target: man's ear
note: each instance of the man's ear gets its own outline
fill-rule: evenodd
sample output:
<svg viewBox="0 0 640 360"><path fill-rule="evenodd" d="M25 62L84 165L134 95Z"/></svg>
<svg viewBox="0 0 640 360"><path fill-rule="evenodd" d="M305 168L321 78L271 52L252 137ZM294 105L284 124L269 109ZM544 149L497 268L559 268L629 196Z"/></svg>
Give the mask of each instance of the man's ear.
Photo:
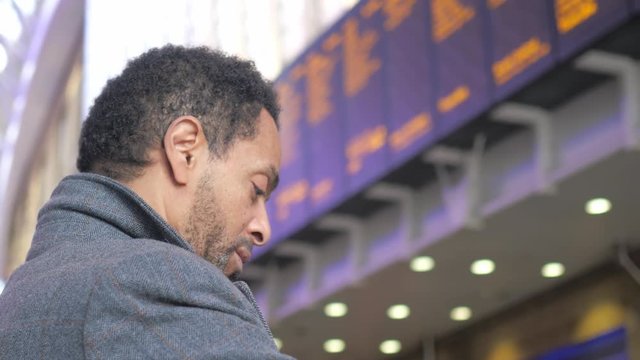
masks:
<svg viewBox="0 0 640 360"><path fill-rule="evenodd" d="M193 176L197 165L201 165L205 161L208 154L208 146L200 121L194 117L190 116L181 116L172 122L166 132L163 139L164 151L167 158L171 173L175 182L182 185L186 185Z"/></svg>

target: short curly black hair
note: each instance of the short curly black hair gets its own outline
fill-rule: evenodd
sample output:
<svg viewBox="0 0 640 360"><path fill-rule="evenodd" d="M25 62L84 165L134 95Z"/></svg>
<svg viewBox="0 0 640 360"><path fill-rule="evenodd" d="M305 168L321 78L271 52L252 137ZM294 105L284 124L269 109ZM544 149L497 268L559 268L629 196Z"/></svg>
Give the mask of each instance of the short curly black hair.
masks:
<svg viewBox="0 0 640 360"><path fill-rule="evenodd" d="M256 135L257 119L262 107L272 116L278 125L279 108L276 94L271 83L263 78L253 63L204 47L188 47L167 45L160 48L155 48L130 61L120 75L108 81L101 94L97 97L81 130L77 167L80 172L94 172L124 181L137 177L149 163L148 150L155 146L161 146L163 137L171 122L180 116L191 115L200 120L211 151L217 157L224 156L230 145L240 138L251 138Z"/></svg>

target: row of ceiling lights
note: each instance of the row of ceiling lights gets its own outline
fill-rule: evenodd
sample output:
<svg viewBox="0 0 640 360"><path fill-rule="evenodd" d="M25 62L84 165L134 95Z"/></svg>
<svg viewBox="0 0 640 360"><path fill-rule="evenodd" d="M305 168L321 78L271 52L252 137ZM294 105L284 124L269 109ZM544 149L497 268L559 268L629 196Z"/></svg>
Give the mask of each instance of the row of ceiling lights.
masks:
<svg viewBox="0 0 640 360"><path fill-rule="evenodd" d="M348 307L346 304L339 302L334 302L327 304L324 308L324 312L327 317L337 318L345 316L348 312ZM407 305L403 304L398 304L390 306L387 310L387 315L390 319L399 320L407 318L411 313L410 309Z"/></svg>
<svg viewBox="0 0 640 360"><path fill-rule="evenodd" d="M611 203L608 199L602 198L596 198L588 201L585 205L585 212L591 215L598 215L607 213L611 208ZM427 272L432 270L435 266L435 260L429 256L419 256L412 259L410 263L410 268L415 272ZM476 275L487 275L495 272L495 262L489 259L480 259L473 262L470 267L470 271ZM563 264L558 262L550 262L541 267L541 275L546 278L556 278L562 276L565 272L565 268ZM324 312L327 317L338 318L347 315L348 311L348 306L340 301L327 304L324 308ZM395 304L388 308L386 314L390 319L399 320L407 318L411 312L410 307L404 304ZM402 350L402 345L400 341L395 339L389 339L379 343L379 350L384 354L394 354ZM455 321L464 321L469 320L472 316L472 310L467 306L458 306L450 310L450 318ZM343 352L346 348L346 344L344 340L335 338L326 340L323 346L324 350L329 353L338 353ZM276 338L276 344L280 350L283 344L281 340Z"/></svg>
<svg viewBox="0 0 640 360"><path fill-rule="evenodd" d="M402 347L401 342L395 339L391 339L380 342L379 349L383 354L395 354L401 351ZM328 353L338 353L343 352L346 348L346 344L344 340L335 338L337 339L330 339L324 342L323 349ZM279 350L282 348L283 344L281 340L275 337L274 341L276 345Z"/></svg>
<svg viewBox="0 0 640 360"><path fill-rule="evenodd" d="M432 270L435 266L435 261L430 256L420 256L413 259L410 264L413 271L420 272L424 272ZM400 320L405 319L410 316L411 310L409 306L405 304L394 304L387 309L386 313L389 318L395 320ZM347 304L339 302L333 302L325 305L324 312L327 317L336 318L346 316L348 312L348 308ZM486 275L492 273L495 268L495 264L492 260L486 259L482 259L474 262L471 267L471 272L477 275ZM562 276L565 270L563 264L556 262L543 265L541 272L543 277L554 278ZM451 309L449 316L453 321L464 321L469 320L472 316L472 311L470 307L466 306L458 306ZM394 339L389 339L380 343L379 350L384 354L394 354L399 352L402 348L401 341ZM326 340L323 347L326 352L331 353L339 353L344 351L346 347L346 343L341 339L334 338ZM282 341L276 338L276 344L280 349L282 346Z"/></svg>
<svg viewBox="0 0 640 360"><path fill-rule="evenodd" d="M490 259L480 259L473 262L470 267L471 274L479 275L489 275L495 271L495 262ZM428 256L420 256L412 259L410 266L414 272L426 272L430 271L435 267L435 263L434 259ZM541 271L541 275L546 278L553 278L562 276L564 273L564 265L558 262L551 262L542 266Z"/></svg>

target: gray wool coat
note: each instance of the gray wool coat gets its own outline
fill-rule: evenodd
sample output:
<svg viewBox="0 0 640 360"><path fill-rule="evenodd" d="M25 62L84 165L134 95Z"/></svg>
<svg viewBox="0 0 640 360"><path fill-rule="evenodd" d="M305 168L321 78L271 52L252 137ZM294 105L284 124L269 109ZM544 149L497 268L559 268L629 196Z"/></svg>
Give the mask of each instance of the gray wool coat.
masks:
<svg viewBox="0 0 640 360"><path fill-rule="evenodd" d="M36 231L26 263L13 273L0 297L0 359L293 359L278 352L268 328L247 285L242 282L232 282L217 268L195 254L187 243L163 219L132 191L109 178L93 174L76 174L63 179L39 214Z"/></svg>

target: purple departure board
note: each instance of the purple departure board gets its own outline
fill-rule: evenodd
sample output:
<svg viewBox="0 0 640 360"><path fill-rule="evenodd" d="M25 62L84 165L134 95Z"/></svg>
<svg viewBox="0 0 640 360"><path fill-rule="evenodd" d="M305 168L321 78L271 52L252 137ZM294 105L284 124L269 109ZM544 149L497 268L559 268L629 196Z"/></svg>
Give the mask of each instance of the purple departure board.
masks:
<svg viewBox="0 0 640 360"><path fill-rule="evenodd" d="M490 55L483 26L485 6L485 0L429 0L431 19L430 17L431 34L434 45L434 57L436 72L436 108L439 115L439 121L436 130L439 137L444 136L471 119L487 108L492 97L492 87L488 61Z"/></svg>
<svg viewBox="0 0 640 360"><path fill-rule="evenodd" d="M398 1L382 9L384 17L382 27L385 38L386 62L384 68L389 122L388 143L392 165L397 165L412 157L435 137L433 105L434 100L432 68L430 58L432 51L430 47L430 30L427 21L429 17L426 1Z"/></svg>
<svg viewBox="0 0 640 360"><path fill-rule="evenodd" d="M354 193L388 170L387 136L388 132L386 121L386 102L383 84L384 79L382 69L384 62L383 34L381 30L382 15L379 5L380 1L362 1L352 10L352 15L342 20L341 27L343 66L343 79L342 88L345 100L346 128L346 141L344 148L346 163L345 169L348 179L349 192Z"/></svg>
<svg viewBox="0 0 640 360"><path fill-rule="evenodd" d="M558 52L561 59L569 57L573 55L589 43L597 39L628 18L630 14L628 0L553 0L555 28L558 35Z"/></svg>
<svg viewBox="0 0 640 360"><path fill-rule="evenodd" d="M540 76L556 63L574 55L630 17L631 11L640 12L640 0L362 0L323 34L286 69L276 82L282 108L281 122L282 152L281 184L268 203L273 239L269 246L255 250L259 255L335 207L376 180L461 127Z"/></svg>
<svg viewBox="0 0 640 360"><path fill-rule="evenodd" d="M496 100L501 100L553 66L554 62L552 43L552 20L548 2L542 1L520 0L486 0L488 12L490 35L492 47L491 73L494 83Z"/></svg>
<svg viewBox="0 0 640 360"><path fill-rule="evenodd" d="M306 169L307 157L305 149L306 129L304 114L306 107L304 95L304 80L297 65L287 71L275 84L282 110L280 116L280 132L282 153L281 162L279 187L273 193L270 200L273 204L270 216L272 231L275 238L291 232L304 224L309 216L308 212L309 182Z"/></svg>
<svg viewBox="0 0 640 360"><path fill-rule="evenodd" d="M343 200L346 186L344 149L345 139L345 120L343 108L342 82L342 38L340 34L340 27L335 26L332 30L318 41L304 54L303 59L306 81L306 87L307 109L305 117L309 131L307 141L310 150L308 159L310 164L310 199L312 214L320 214L334 206Z"/></svg>

